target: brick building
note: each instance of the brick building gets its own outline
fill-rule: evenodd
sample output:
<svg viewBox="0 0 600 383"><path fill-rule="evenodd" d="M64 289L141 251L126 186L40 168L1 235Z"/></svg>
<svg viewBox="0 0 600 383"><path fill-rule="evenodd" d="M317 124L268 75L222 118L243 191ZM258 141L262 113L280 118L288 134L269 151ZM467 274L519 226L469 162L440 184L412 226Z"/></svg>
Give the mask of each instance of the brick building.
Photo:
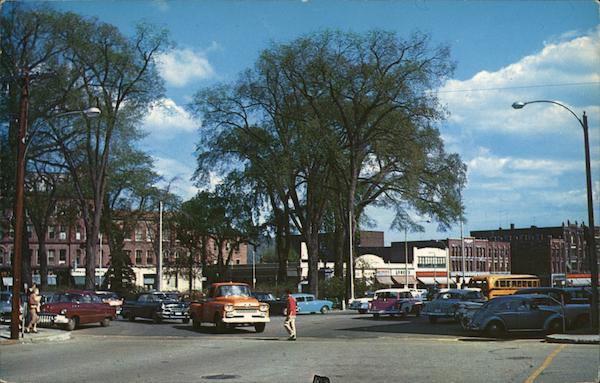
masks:
<svg viewBox="0 0 600 383"><path fill-rule="evenodd" d="M46 255L48 263L49 284L80 286L84 284L86 257L85 241L86 237L85 227L81 219L77 219L74 223L66 224L54 218L48 226L46 236ZM129 256L136 279L136 284L141 287L152 288L156 286L156 274L157 262L155 249L157 245L155 240L157 229L155 220L140 220L130 234L126 234L124 249ZM11 274L14 240L14 234L9 225L6 213L0 223L0 275L5 277ZM99 286L110 264L110 250L107 237L101 234L98 239L100 245L96 259L96 281ZM170 260L188 250L180 246L179 242L167 229L163 228L163 266ZM40 257L38 239L32 224L27 224L27 233L34 281L39 278ZM168 290L187 289L188 282L179 277L169 276L164 269L163 286ZM247 264L247 244L242 244L232 253L232 264L238 265ZM205 245L210 259L216 259L217 244L210 238ZM229 251L229 244L225 244L225 251ZM200 286L200 281L194 285Z"/></svg>
<svg viewBox="0 0 600 383"><path fill-rule="evenodd" d="M528 228L516 228L512 223L508 229L501 228L494 230L471 231L471 235L480 238L485 238L510 242L512 252L511 267L513 273L520 274L533 274L540 277L543 285L568 284L589 284L590 278L589 261L587 255L587 244L584 226L568 222L556 227L540 227L532 226ZM600 232L596 226L596 239Z"/></svg>

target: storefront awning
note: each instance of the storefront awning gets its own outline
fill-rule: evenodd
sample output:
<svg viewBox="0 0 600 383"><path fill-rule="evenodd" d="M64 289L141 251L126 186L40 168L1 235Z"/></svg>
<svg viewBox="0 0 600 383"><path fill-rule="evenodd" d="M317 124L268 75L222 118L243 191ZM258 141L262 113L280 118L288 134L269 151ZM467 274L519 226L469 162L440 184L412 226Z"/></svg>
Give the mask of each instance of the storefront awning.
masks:
<svg viewBox="0 0 600 383"><path fill-rule="evenodd" d="M395 283L396 284L403 285L407 283L406 281L407 281L406 277L401 275L395 275L391 277L393 278L392 279ZM413 276L409 275L408 278L408 283L409 285L413 285L417 283L417 279Z"/></svg>
<svg viewBox="0 0 600 383"><path fill-rule="evenodd" d="M438 284L447 285L448 283L447 279L444 275L439 277L419 277L417 278L421 284L425 285L429 285L434 286L432 285ZM450 284L452 285L456 285L456 281L452 278L450 278Z"/></svg>
<svg viewBox="0 0 600 383"><path fill-rule="evenodd" d="M393 285L394 283L391 277L389 276L377 276L377 281L381 284L389 285Z"/></svg>

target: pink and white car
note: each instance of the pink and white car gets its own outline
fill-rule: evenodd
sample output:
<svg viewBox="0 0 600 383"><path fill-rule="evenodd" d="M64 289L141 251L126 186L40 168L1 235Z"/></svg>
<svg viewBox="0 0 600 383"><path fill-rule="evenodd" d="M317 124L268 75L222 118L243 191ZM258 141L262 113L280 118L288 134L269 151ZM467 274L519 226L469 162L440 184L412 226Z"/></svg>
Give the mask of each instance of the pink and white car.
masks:
<svg viewBox="0 0 600 383"><path fill-rule="evenodd" d="M373 299L369 304L368 313L373 315L374 318L378 318L381 315L387 315L396 316L394 315L406 316L412 314L419 316L423 305L420 292L413 290L401 289L393 288L377 290Z"/></svg>

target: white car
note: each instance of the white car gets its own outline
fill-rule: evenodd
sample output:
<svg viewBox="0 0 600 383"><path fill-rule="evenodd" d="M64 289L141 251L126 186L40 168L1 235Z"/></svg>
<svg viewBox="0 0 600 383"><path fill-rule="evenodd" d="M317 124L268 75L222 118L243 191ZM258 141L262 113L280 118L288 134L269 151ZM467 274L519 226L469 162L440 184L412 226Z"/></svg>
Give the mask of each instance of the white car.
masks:
<svg viewBox="0 0 600 383"><path fill-rule="evenodd" d="M367 292L364 297L352 299L349 303L349 309L352 310L358 310L359 314L363 314L367 313L369 304L372 300L374 296L375 292Z"/></svg>

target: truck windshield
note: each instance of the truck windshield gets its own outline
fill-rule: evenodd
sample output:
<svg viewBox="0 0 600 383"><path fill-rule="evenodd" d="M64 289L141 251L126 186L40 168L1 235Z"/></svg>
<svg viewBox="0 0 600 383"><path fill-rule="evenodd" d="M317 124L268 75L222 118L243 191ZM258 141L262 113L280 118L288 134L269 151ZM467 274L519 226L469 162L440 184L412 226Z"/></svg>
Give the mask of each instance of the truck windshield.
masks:
<svg viewBox="0 0 600 383"><path fill-rule="evenodd" d="M217 296L243 296L247 297L250 296L250 290L248 286L240 285L229 285L225 286L220 286L217 293Z"/></svg>

